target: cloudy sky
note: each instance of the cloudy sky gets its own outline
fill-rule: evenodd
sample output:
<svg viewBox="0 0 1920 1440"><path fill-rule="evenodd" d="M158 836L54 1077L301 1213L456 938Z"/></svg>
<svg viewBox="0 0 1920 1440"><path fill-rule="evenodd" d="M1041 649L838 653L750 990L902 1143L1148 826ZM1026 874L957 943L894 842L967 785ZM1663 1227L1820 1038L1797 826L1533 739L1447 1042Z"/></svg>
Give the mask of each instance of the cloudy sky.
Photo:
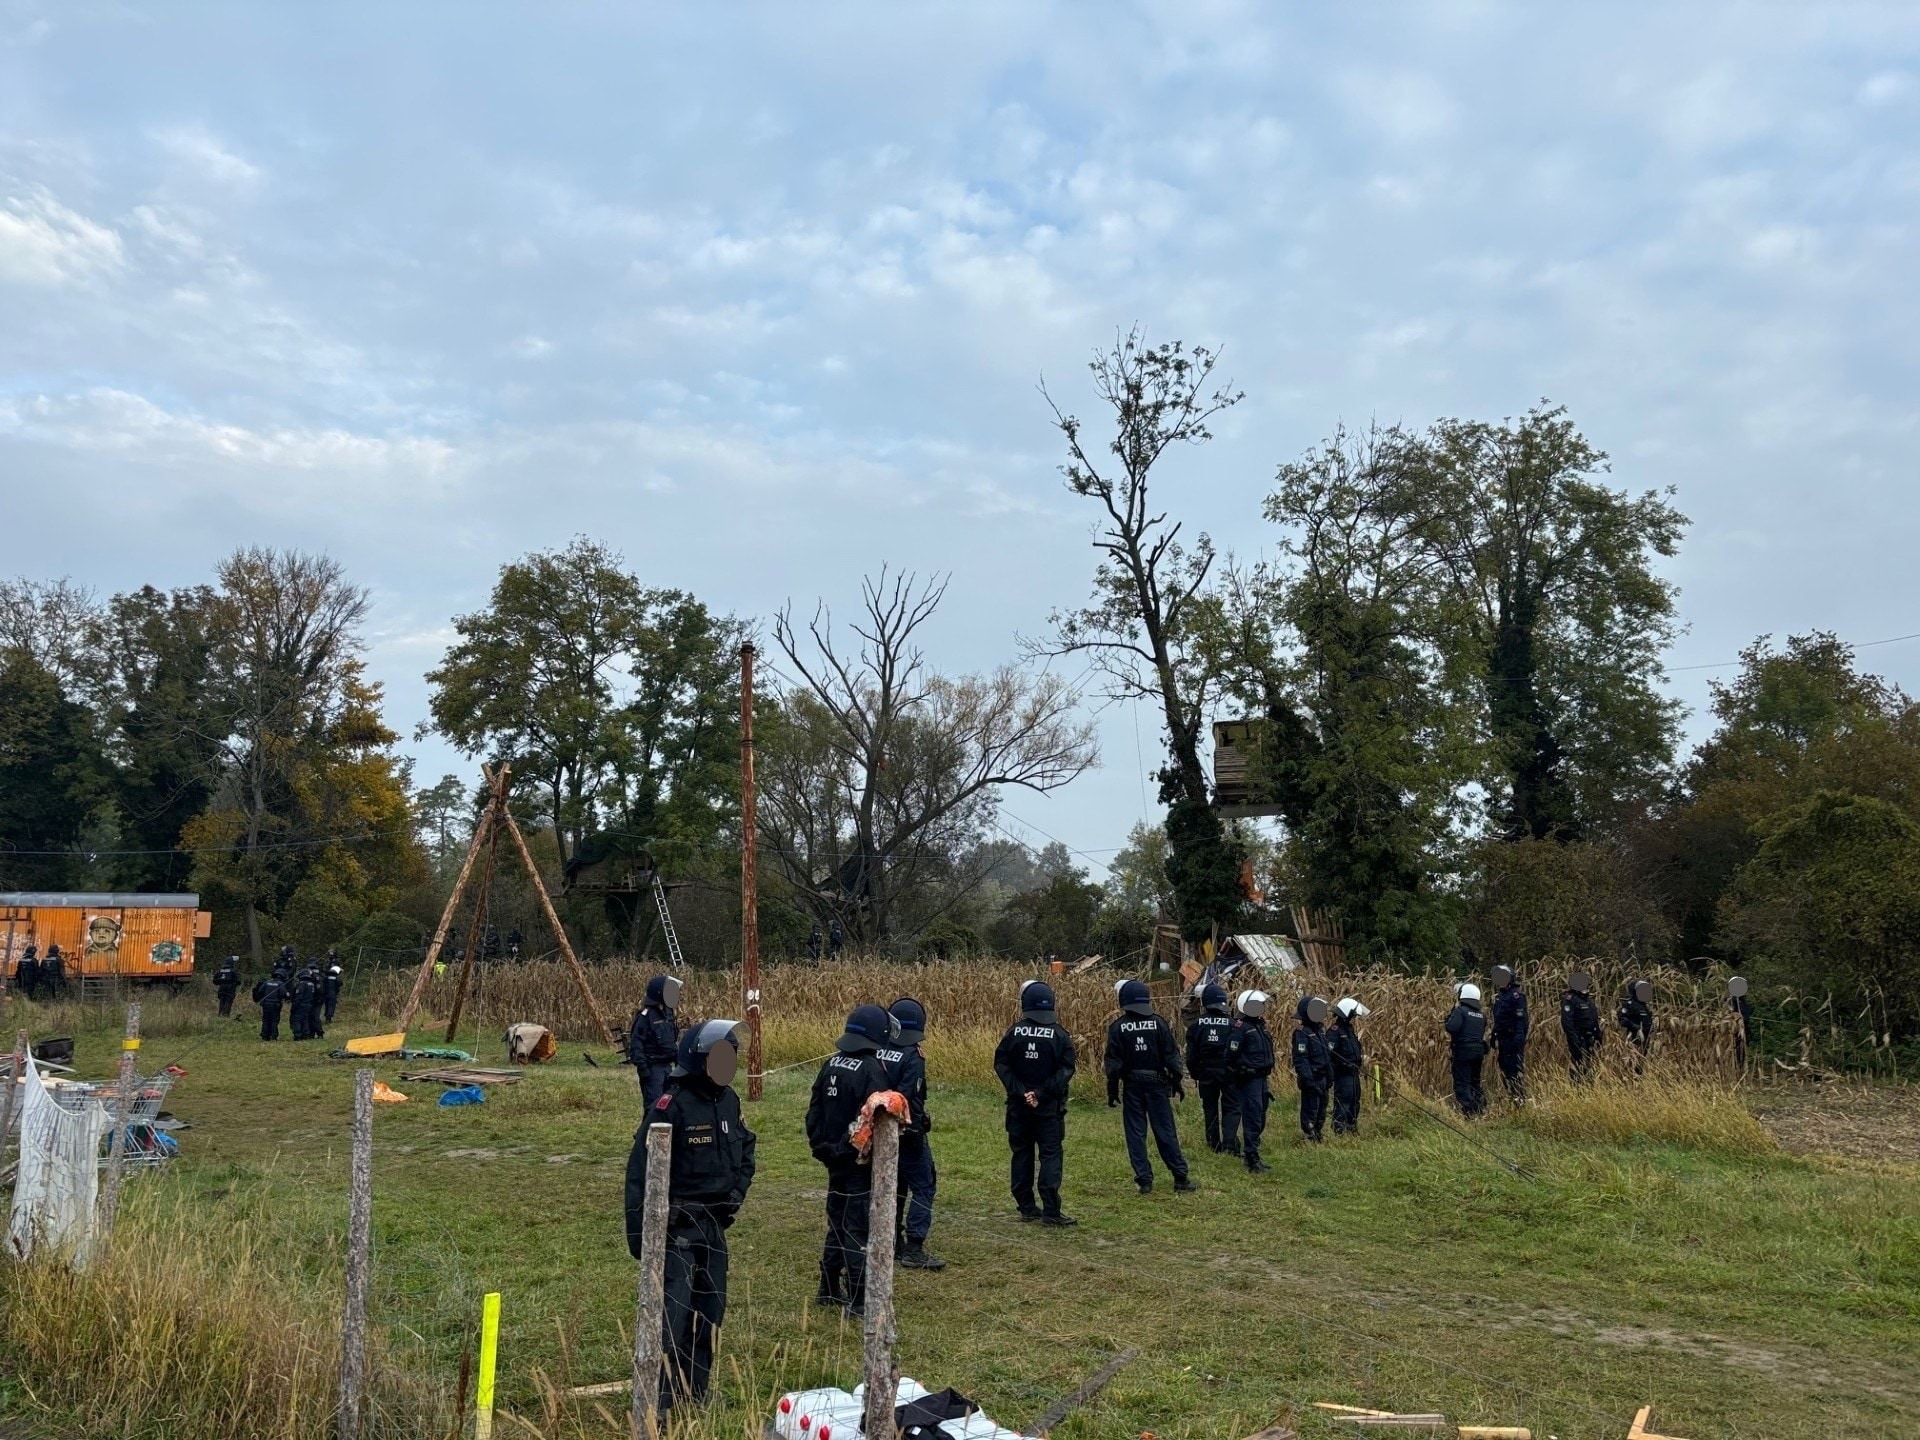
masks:
<svg viewBox="0 0 1920 1440"><path fill-rule="evenodd" d="M1916 632L1916 358L1920 356L1920 7L1770 4L994 4L90 5L0 3L0 571L75 578L102 589L192 582L242 542L328 549L376 594L373 664L404 730L425 714L424 672L507 558L585 532L617 546L649 582L690 588L717 608L766 618L785 600L846 602L880 564L953 575L930 652L947 669L990 666L1086 587L1088 518L1062 490L1038 379L1080 402L1089 350L1123 326L1220 345L1247 398L1210 449L1181 457L1162 482L1176 512L1244 556L1269 548L1257 507L1275 468L1342 423L1513 415L1543 396L1566 404L1630 488L1674 486L1694 529L1673 571L1690 628L1671 658L1677 668L1724 662L1757 633L1827 627L1861 643ZM1054 798L1012 797L1008 828L1105 858L1140 812L1157 728L1123 708L1102 714L1104 768ZM1891 676L1920 686L1920 640L1864 652ZM1675 668L1674 689L1697 708L1713 670ZM456 758L426 746L429 777Z"/></svg>

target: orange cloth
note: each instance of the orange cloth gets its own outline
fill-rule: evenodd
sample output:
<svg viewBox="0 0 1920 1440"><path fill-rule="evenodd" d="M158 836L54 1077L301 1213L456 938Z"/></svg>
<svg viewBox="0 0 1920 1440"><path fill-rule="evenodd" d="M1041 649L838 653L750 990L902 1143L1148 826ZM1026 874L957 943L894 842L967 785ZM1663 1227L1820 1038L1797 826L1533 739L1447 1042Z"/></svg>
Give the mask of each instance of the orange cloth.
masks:
<svg viewBox="0 0 1920 1440"><path fill-rule="evenodd" d="M376 1081L372 1094L372 1099L377 1102L394 1103L399 1103L407 1101L408 1097L402 1093L389 1087L385 1082Z"/></svg>
<svg viewBox="0 0 1920 1440"><path fill-rule="evenodd" d="M904 1095L894 1091L882 1091L869 1096L850 1132L850 1139L862 1159L870 1157L873 1134L873 1116L879 1109L885 1109L904 1125L909 1122L911 1114L909 1103Z"/></svg>

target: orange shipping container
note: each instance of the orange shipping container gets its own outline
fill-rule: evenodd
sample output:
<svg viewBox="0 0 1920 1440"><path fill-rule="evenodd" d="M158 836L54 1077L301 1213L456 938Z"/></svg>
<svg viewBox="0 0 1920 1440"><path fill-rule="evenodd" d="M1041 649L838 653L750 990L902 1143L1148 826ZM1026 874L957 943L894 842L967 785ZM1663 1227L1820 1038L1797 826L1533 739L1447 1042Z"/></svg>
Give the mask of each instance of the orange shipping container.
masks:
<svg viewBox="0 0 1920 1440"><path fill-rule="evenodd" d="M195 941L210 934L211 914L199 909L197 894L0 893L0 950L10 976L30 943L44 959L51 945L58 944L69 980L83 975L183 982L193 974Z"/></svg>

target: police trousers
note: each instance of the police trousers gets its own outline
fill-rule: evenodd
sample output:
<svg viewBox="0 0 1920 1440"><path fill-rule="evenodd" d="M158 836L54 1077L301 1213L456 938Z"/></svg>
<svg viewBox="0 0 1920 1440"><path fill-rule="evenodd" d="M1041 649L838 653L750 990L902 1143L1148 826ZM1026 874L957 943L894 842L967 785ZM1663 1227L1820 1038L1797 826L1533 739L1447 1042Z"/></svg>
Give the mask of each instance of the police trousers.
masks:
<svg viewBox="0 0 1920 1440"><path fill-rule="evenodd" d="M1229 1079L1228 1083L1234 1093L1237 1114L1242 1128L1245 1160L1250 1165L1258 1160L1261 1140L1265 1129L1270 1098L1269 1083L1267 1076L1245 1076Z"/></svg>
<svg viewBox="0 0 1920 1440"><path fill-rule="evenodd" d="M340 993L336 990L331 990L326 993L324 1004L324 1019L326 1023L332 1023L336 1017Z"/></svg>
<svg viewBox="0 0 1920 1440"><path fill-rule="evenodd" d="M1239 1149L1239 1110L1237 1090L1231 1081L1220 1079L1196 1079L1202 1108L1208 1145L1213 1149L1233 1151Z"/></svg>
<svg viewBox="0 0 1920 1440"><path fill-rule="evenodd" d="M1329 1097L1328 1088L1324 1085L1300 1087L1300 1128L1306 1139L1319 1142L1323 1137Z"/></svg>
<svg viewBox="0 0 1920 1440"><path fill-rule="evenodd" d="M823 1287L830 1292L842 1294L851 1304L864 1303L866 1272L866 1250L869 1238L872 1174L869 1166L848 1162L829 1166L826 1205L826 1233L820 1268ZM839 1288L844 1275L846 1289Z"/></svg>
<svg viewBox="0 0 1920 1440"><path fill-rule="evenodd" d="M1127 1153L1137 1184L1150 1187L1155 1179L1146 1144L1147 1134L1150 1127L1160 1159L1177 1181L1188 1180L1188 1168L1179 1141L1171 1094L1165 1082L1156 1078L1149 1080L1125 1080L1122 1091L1123 1125Z"/></svg>
<svg viewBox="0 0 1920 1440"><path fill-rule="evenodd" d="M1361 1075L1357 1072L1344 1073L1336 1071L1333 1082L1333 1126L1336 1134L1357 1134L1361 1095Z"/></svg>
<svg viewBox="0 0 1920 1440"><path fill-rule="evenodd" d="M703 1209L674 1212L668 1228L665 1262L664 1317L664 1350L666 1365L661 1406L662 1410L681 1400L704 1401L708 1393L717 1334L724 1320L727 1298L729 1255L725 1232L719 1217Z"/></svg>
<svg viewBox="0 0 1920 1440"><path fill-rule="evenodd" d="M650 1112L663 1093L671 1071L669 1066L661 1064L643 1066L635 1065L643 1097L643 1110Z"/></svg>
<svg viewBox="0 0 1920 1440"><path fill-rule="evenodd" d="M1525 1085L1525 1042L1509 1043L1503 1042L1497 1052L1497 1063L1509 1098L1516 1100L1524 1099Z"/></svg>
<svg viewBox="0 0 1920 1440"><path fill-rule="evenodd" d="M1484 1056L1469 1056L1456 1053L1451 1058L1452 1076L1455 1102L1465 1116L1474 1117L1483 1113L1487 1102L1481 1079Z"/></svg>
<svg viewBox="0 0 1920 1440"><path fill-rule="evenodd" d="M930 1233L937 1182L937 1174L930 1146L924 1136L902 1139L898 1175L898 1202L902 1233L910 1244L923 1244Z"/></svg>
<svg viewBox="0 0 1920 1440"><path fill-rule="evenodd" d="M1060 1191L1063 1175L1065 1112L1031 1107L1022 1100L1011 1100L1006 1109L1006 1124L1011 1150L1011 1191L1022 1214L1040 1210L1053 1215L1061 1213ZM1038 1200L1036 1205L1036 1154Z"/></svg>
<svg viewBox="0 0 1920 1440"><path fill-rule="evenodd" d="M218 1014L222 1017L231 1016L233 1003L235 998L235 992L228 990L218 990L217 994L218 998Z"/></svg>
<svg viewBox="0 0 1920 1440"><path fill-rule="evenodd" d="M280 1005L262 1005L261 1040L266 1041L277 1040L279 1036L280 1020Z"/></svg>
<svg viewBox="0 0 1920 1440"><path fill-rule="evenodd" d="M1597 1066L1600 1043L1598 1039L1588 1041L1569 1041L1570 1063L1571 1079L1576 1083L1589 1083Z"/></svg>

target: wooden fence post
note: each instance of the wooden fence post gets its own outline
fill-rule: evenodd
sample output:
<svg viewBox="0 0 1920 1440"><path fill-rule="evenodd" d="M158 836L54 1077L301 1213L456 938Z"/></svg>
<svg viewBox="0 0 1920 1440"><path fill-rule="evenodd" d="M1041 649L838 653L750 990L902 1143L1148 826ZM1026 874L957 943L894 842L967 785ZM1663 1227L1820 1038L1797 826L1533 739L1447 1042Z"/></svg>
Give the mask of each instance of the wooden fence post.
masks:
<svg viewBox="0 0 1920 1440"><path fill-rule="evenodd" d="M134 1097L136 1059L140 1044L139 1033L140 1006L137 1002L128 1004L112 1130L99 1230L102 1239L110 1237L116 1220L124 1159L126 1132Z"/></svg>
<svg viewBox="0 0 1920 1440"><path fill-rule="evenodd" d="M646 1145L646 1206L643 1221L634 1345L631 1421L634 1440L657 1440L659 1433L659 1393L664 1353L664 1301L666 1233L669 1224L672 1127L664 1122L648 1126Z"/></svg>
<svg viewBox="0 0 1920 1440"><path fill-rule="evenodd" d="M366 1312L369 1283L372 1186L373 1098L374 1071L364 1067L355 1074L349 1221L337 1434L338 1440L358 1440L361 1430L362 1402L366 1357Z"/></svg>
<svg viewBox="0 0 1920 1440"><path fill-rule="evenodd" d="M871 1199L864 1313L864 1378L866 1387L863 1430L864 1440L895 1440L895 1412L898 1376L893 1351L896 1337L893 1289L898 1218L896 1213L900 1143L899 1122L891 1112L881 1109L874 1116Z"/></svg>
<svg viewBox="0 0 1920 1440"><path fill-rule="evenodd" d="M12 1132L20 1078L24 1072L26 1062L28 1042L27 1030L21 1029L16 1032L15 1045L10 1058L9 1079L4 1097L0 1097L0 1152L4 1151Z"/></svg>

